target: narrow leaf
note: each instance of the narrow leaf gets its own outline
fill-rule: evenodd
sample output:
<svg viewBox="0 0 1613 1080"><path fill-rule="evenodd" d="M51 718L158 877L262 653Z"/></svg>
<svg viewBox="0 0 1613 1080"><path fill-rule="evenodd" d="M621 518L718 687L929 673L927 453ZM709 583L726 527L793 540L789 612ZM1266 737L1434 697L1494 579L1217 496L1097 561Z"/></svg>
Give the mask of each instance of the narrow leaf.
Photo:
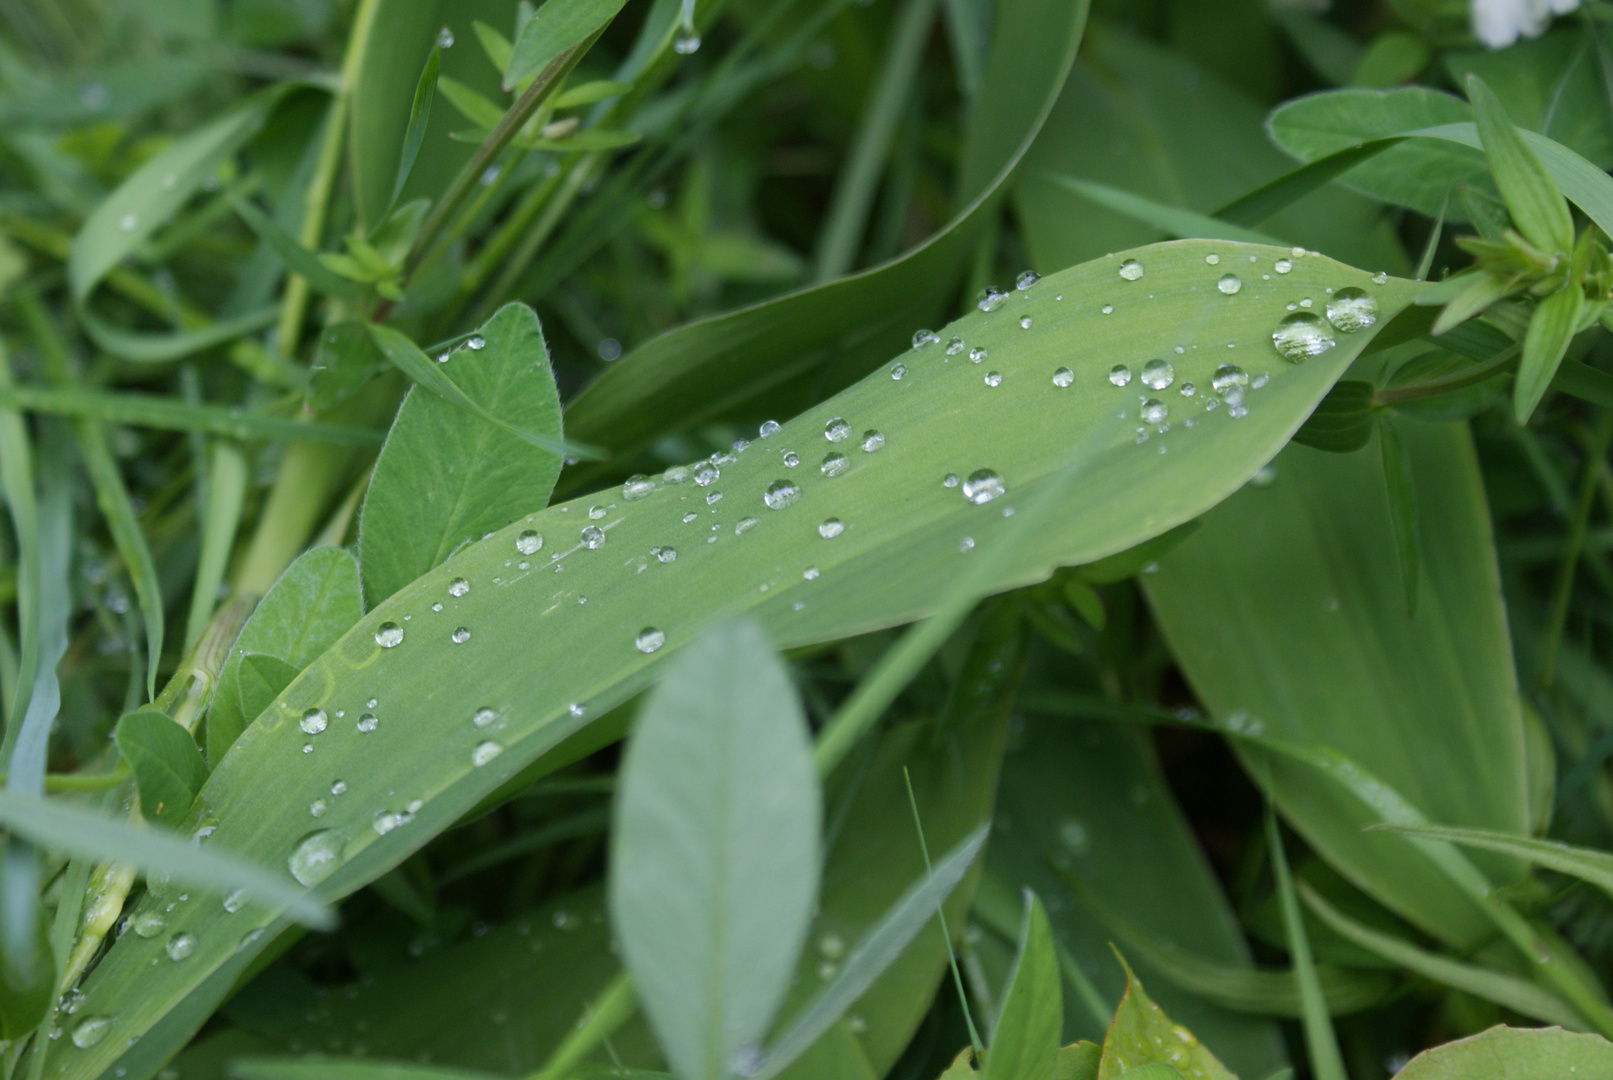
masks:
<svg viewBox="0 0 1613 1080"><path fill-rule="evenodd" d="M1583 291L1572 283L1540 300L1531 318L1524 338L1522 354L1514 386L1514 415L1520 426L1527 422L1552 381L1578 327L1584 301Z"/></svg>
<svg viewBox="0 0 1613 1080"><path fill-rule="evenodd" d="M1267 849L1270 854L1276 891L1284 932L1300 995L1305 1041L1312 1073L1317 1080L1347 1080L1347 1075L1315 968L1310 946L1276 816L1268 805L1265 816Z"/></svg>
<svg viewBox="0 0 1613 1080"><path fill-rule="evenodd" d="M1395 541L1395 548L1408 616L1415 617L1422 556L1422 537L1414 475L1394 419L1387 415L1381 415L1378 420L1382 466L1388 500L1390 522Z"/></svg>
<svg viewBox="0 0 1613 1080"><path fill-rule="evenodd" d="M1281 245L1284 241L1222 218L1168 205L1104 184L1072 176L1047 174L1048 179L1107 208L1150 225L1175 237L1231 240L1241 242Z"/></svg>
<svg viewBox="0 0 1613 1080"><path fill-rule="evenodd" d="M1573 248L1573 226L1567 203L1553 178L1520 134L1498 98L1478 76L1469 74L1466 86L1480 137L1494 177L1513 220L1522 235L1544 251L1567 254Z"/></svg>
<svg viewBox="0 0 1613 1080"><path fill-rule="evenodd" d="M726 1077L744 1053L755 1053L787 991L811 919L818 886L820 802L806 721L786 672L763 632L752 622L726 622L713 627L685 649L647 700L624 757L620 776L610 863L611 915L638 997L668 1058L683 1077Z"/></svg>
<svg viewBox="0 0 1613 1080"><path fill-rule="evenodd" d="M271 440L322 442L343 445L362 445L379 443L383 437L376 431L311 422L303 422L225 406L185 402L155 395L123 392L113 393L74 388L11 387L0 387L0 406L49 415L59 415L162 430L193 431L246 441Z"/></svg>
<svg viewBox="0 0 1613 1080"><path fill-rule="evenodd" d="M582 42L607 25L624 5L625 0L548 0L522 28L513 48L503 79L504 90L512 90L528 76L536 74L561 54Z"/></svg>
<svg viewBox="0 0 1613 1080"><path fill-rule="evenodd" d="M354 303L363 296L364 290L358 283L337 273L306 248L288 231L271 217L263 213L248 200L232 194L229 200L236 213L281 260L290 271L303 278L311 288L327 296Z"/></svg>
<svg viewBox="0 0 1613 1080"><path fill-rule="evenodd" d="M1613 407L1613 376L1597 368L1565 356L1558 366L1557 374L1552 381L1551 388L1603 407Z"/></svg>
<svg viewBox="0 0 1613 1080"><path fill-rule="evenodd" d="M495 28L480 20L474 20L473 29L489 61L502 77L508 66L513 47L509 39Z"/></svg>
<svg viewBox="0 0 1613 1080"><path fill-rule="evenodd" d="M1496 852L1587 881L1613 896L1613 854L1569 845L1560 842L1536 839L1485 830L1421 824L1389 823L1384 828L1407 835L1445 841L1483 850Z"/></svg>
<svg viewBox="0 0 1613 1080"><path fill-rule="evenodd" d="M248 722L260 715L298 674L300 670L297 666L277 657L264 653L249 652L241 655L239 665L235 673L235 687L240 716Z"/></svg>
<svg viewBox="0 0 1613 1080"><path fill-rule="evenodd" d="M496 127L502 119L506 110L464 84L443 74L438 79L438 88L451 105L467 120L481 129L490 130Z"/></svg>
<svg viewBox="0 0 1613 1080"><path fill-rule="evenodd" d="M199 749L188 731L165 714L154 710L142 710L122 716L114 730L118 750L132 769L139 792L142 816L147 820L171 826L183 818L207 779L208 771Z"/></svg>
<svg viewBox="0 0 1613 1080"><path fill-rule="evenodd" d="M414 93L408 122L398 164L396 176L384 219L397 203L412 170L424 139L437 86L441 55L441 47L433 47L423 67Z"/></svg>
<svg viewBox="0 0 1613 1080"><path fill-rule="evenodd" d="M633 89L631 83L606 80L596 80L568 88L551 99L548 106L555 110L577 107L620 96Z"/></svg>
<svg viewBox="0 0 1613 1080"><path fill-rule="evenodd" d="M1008 981L1006 994L985 1060L984 1080L1050 1080L1060 1047L1063 1018L1061 975L1047 916L1038 897L1027 891L1025 898L1025 912L1018 953Z"/></svg>
<svg viewBox="0 0 1613 1080"><path fill-rule="evenodd" d="M184 650L187 654L200 637L213 613L239 525L248 481L248 461L238 446L218 441L213 446L207 478L207 495L201 533L201 545L185 629Z"/></svg>

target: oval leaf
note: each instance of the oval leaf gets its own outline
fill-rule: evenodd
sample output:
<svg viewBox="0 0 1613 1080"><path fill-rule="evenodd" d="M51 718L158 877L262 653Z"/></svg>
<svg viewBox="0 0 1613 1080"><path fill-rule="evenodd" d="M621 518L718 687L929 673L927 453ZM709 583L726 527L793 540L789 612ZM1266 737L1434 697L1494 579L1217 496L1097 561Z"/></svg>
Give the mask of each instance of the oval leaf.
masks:
<svg viewBox="0 0 1613 1080"><path fill-rule="evenodd" d="M142 816L147 820L172 825L182 819L206 781L208 771L199 749L188 731L165 714L154 710L143 710L123 716L116 726L115 738L119 751L133 771L140 798Z"/></svg>

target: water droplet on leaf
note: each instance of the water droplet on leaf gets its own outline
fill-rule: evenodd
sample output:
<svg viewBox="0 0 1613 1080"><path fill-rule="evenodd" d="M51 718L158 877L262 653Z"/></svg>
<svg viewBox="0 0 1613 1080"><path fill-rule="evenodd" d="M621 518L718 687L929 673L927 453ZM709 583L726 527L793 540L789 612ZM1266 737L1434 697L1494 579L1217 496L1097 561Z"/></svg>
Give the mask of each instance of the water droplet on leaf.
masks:
<svg viewBox="0 0 1613 1080"><path fill-rule="evenodd" d="M962 485L962 493L973 504L984 504L1005 494L1006 488L1000 476L992 469L980 469L970 474Z"/></svg>

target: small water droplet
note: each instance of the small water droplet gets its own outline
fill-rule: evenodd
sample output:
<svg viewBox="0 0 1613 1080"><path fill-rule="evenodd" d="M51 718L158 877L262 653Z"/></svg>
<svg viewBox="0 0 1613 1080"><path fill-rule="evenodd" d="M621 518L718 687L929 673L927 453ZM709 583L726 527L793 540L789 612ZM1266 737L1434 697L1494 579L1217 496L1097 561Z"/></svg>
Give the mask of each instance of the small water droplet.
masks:
<svg viewBox="0 0 1613 1080"><path fill-rule="evenodd" d="M450 636L451 641L456 644L462 644L468 641L472 635L468 628L462 626L455 629Z"/></svg>
<svg viewBox="0 0 1613 1080"><path fill-rule="evenodd" d="M988 286L981 291L977 300L977 308L984 312L991 312L999 309L1008 298L1008 294L998 289L994 286Z"/></svg>
<svg viewBox="0 0 1613 1080"><path fill-rule="evenodd" d="M804 569L802 575L803 579L809 581L815 580L820 576L820 572L818 568L814 566Z"/></svg>
<svg viewBox="0 0 1613 1080"><path fill-rule="evenodd" d="M451 596L460 597L467 595L470 590L470 585L466 579L461 578L454 578L450 583L448 590Z"/></svg>
<svg viewBox="0 0 1613 1080"><path fill-rule="evenodd" d="M1190 382L1184 382L1179 389L1180 395L1184 397L1193 397L1196 393L1196 387L1194 383Z"/></svg>
<svg viewBox="0 0 1613 1080"><path fill-rule="evenodd" d="M1006 488L1000 476L992 469L979 469L970 474L962 485L962 494L973 504L984 504L1005 494Z"/></svg>
<svg viewBox="0 0 1613 1080"><path fill-rule="evenodd" d="M1054 385L1060 388L1066 388L1073 384L1074 378L1074 373L1070 368L1061 366L1055 370L1052 377L1052 381Z"/></svg>
<svg viewBox="0 0 1613 1080"><path fill-rule="evenodd" d="M1239 366L1228 364L1222 364L1216 369L1212 378L1212 388L1219 394L1224 395L1235 389L1239 389L1247 386L1249 381L1247 374Z"/></svg>
<svg viewBox="0 0 1613 1080"><path fill-rule="evenodd" d="M436 37L436 43L438 47L445 49L451 48L454 44L455 38L451 28L444 24L439 30Z"/></svg>
<svg viewBox="0 0 1613 1080"><path fill-rule="evenodd" d="M666 638L664 632L652 627L647 627L640 631L635 640L635 647L641 652L647 654L653 653L662 647L665 643Z"/></svg>
<svg viewBox="0 0 1613 1080"><path fill-rule="evenodd" d="M291 874L298 882L306 887L317 885L332 873L338 867L342 839L332 830L321 830L310 834L300 841L289 857L288 866Z"/></svg>
<svg viewBox="0 0 1613 1080"><path fill-rule="evenodd" d="M820 466L820 472L827 477L833 478L844 474L850 468L850 461L845 455L837 452L830 452L823 460Z"/></svg>
<svg viewBox="0 0 1613 1080"><path fill-rule="evenodd" d="M677 556L675 549L669 546L657 546L652 548L650 553L661 563L670 563L675 561Z"/></svg>
<svg viewBox="0 0 1613 1080"><path fill-rule="evenodd" d="M851 428L848 422L842 417L835 417L826 422L824 429L825 438L833 444L844 440L851 434Z"/></svg>
<svg viewBox="0 0 1613 1080"><path fill-rule="evenodd" d="M691 523L698 519L698 514L692 511L684 514L681 519L683 523Z"/></svg>
<svg viewBox="0 0 1613 1080"><path fill-rule="evenodd" d="M358 719L356 725L357 729L362 733L370 733L376 730L378 726L378 718L372 713L364 713Z"/></svg>
<svg viewBox="0 0 1613 1080"><path fill-rule="evenodd" d="M1382 285L1387 283L1389 275L1385 272L1380 272L1373 276L1371 280L1376 284Z"/></svg>
<svg viewBox="0 0 1613 1080"><path fill-rule="evenodd" d="M165 945L165 952L171 961L182 961L194 954L197 944L197 940L194 934L187 932L181 932L168 939Z"/></svg>
<svg viewBox="0 0 1613 1080"><path fill-rule="evenodd" d="M1143 384L1153 390L1163 390L1170 386L1174 380L1175 376L1173 365L1167 361L1156 359L1148 362L1142 369L1140 377Z"/></svg>
<svg viewBox="0 0 1613 1080"><path fill-rule="evenodd" d="M587 511L587 517L591 520L602 520L607 514L607 508L601 505L596 504L590 506Z"/></svg>
<svg viewBox="0 0 1613 1080"><path fill-rule="evenodd" d="M662 477L663 482L670 485L681 485L690 479L690 469L685 466L677 465L669 468L663 472Z"/></svg>
<svg viewBox="0 0 1613 1080"><path fill-rule="evenodd" d="M473 713L472 720L474 725L479 728L487 726L491 724L497 719L497 715L496 711L488 707L483 707L478 709Z"/></svg>
<svg viewBox="0 0 1613 1080"><path fill-rule="evenodd" d="M89 1016L80 1021L74 1026L71 1037L72 1043L80 1049L87 1049L96 1045L104 1039L115 1022L114 1018L102 1016Z"/></svg>
<svg viewBox="0 0 1613 1080"><path fill-rule="evenodd" d="M1316 315L1302 311L1285 317L1272 333L1272 339L1279 354L1291 362L1298 363L1327 351L1336 344L1331 328L1326 325Z"/></svg>
<svg viewBox="0 0 1613 1080"><path fill-rule="evenodd" d="M1003 382L1003 375L999 372L991 371L982 377L984 384L989 387L997 387Z"/></svg>
<svg viewBox="0 0 1613 1080"><path fill-rule="evenodd" d="M759 437L765 439L777 433L781 428L781 424L775 420L770 419L762 423L759 428Z"/></svg>
<svg viewBox="0 0 1613 1080"><path fill-rule="evenodd" d="M486 346L486 339L479 335L475 335L468 339L465 343L466 348L475 351L479 351Z"/></svg>
<svg viewBox="0 0 1613 1080"><path fill-rule="evenodd" d="M1209 265L1218 265L1220 261L1220 255L1212 253L1205 256L1205 262Z"/></svg>
<svg viewBox="0 0 1613 1080"><path fill-rule="evenodd" d="M786 450L781 457L781 461L786 467L793 468L797 466L800 460L798 455L794 451Z"/></svg>
<svg viewBox="0 0 1613 1080"><path fill-rule="evenodd" d="M314 707L306 710L299 721L299 727L304 733L312 735L319 734L326 730L328 719L326 712L322 708Z"/></svg>
<svg viewBox="0 0 1613 1080"><path fill-rule="evenodd" d="M1020 328L1024 330L1030 330L1033 324L1033 319L1029 316L1023 316L1017 321Z"/></svg>
<svg viewBox="0 0 1613 1080"><path fill-rule="evenodd" d="M735 535L742 535L746 532L755 527L760 522L757 518L747 516L739 520L736 524L734 530Z"/></svg>
<svg viewBox="0 0 1613 1080"><path fill-rule="evenodd" d="M722 500L723 496L720 491L713 490L707 493L704 500L707 505L714 505Z"/></svg>
<svg viewBox="0 0 1613 1080"><path fill-rule="evenodd" d="M166 921L161 914L154 911L148 911L136 914L130 919L129 926L136 935L144 939L150 939L160 933L166 926Z"/></svg>
<svg viewBox="0 0 1613 1080"><path fill-rule="evenodd" d="M961 482L959 477L954 473L947 473L943 478L942 483L945 488L956 488Z"/></svg>
<svg viewBox="0 0 1613 1080"><path fill-rule="evenodd" d="M1144 270L1142 264L1135 259L1127 259L1121 263L1117 273L1121 278L1128 281L1135 281L1144 276Z"/></svg>
<svg viewBox="0 0 1613 1080"><path fill-rule="evenodd" d="M988 358L989 353L984 347L976 347L970 350L968 357L971 362L977 364L981 363Z"/></svg>
<svg viewBox="0 0 1613 1080"><path fill-rule="evenodd" d="M1274 266L1274 270L1279 274L1287 274L1292 270L1293 266L1291 260L1285 258L1276 260Z"/></svg>
<svg viewBox="0 0 1613 1080"><path fill-rule="evenodd" d="M1112 314L1114 310L1113 305L1109 304L1104 304L1100 310L1101 314L1106 315Z"/></svg>
<svg viewBox="0 0 1613 1080"><path fill-rule="evenodd" d="M1236 274L1228 273L1221 276L1217 282L1217 287L1220 292L1228 296L1237 294L1243 286L1242 280Z"/></svg>
<svg viewBox="0 0 1613 1080"><path fill-rule="evenodd" d="M817 530L820 536L825 539L834 539L843 533L845 526L838 518L831 517L819 524Z"/></svg>
<svg viewBox="0 0 1613 1080"><path fill-rule="evenodd" d="M966 553L973 550L975 546L975 540L970 536L965 536L960 539L958 551L961 553Z"/></svg>
<svg viewBox="0 0 1613 1080"><path fill-rule="evenodd" d="M1017 290L1024 290L1028 289L1040 279L1040 275L1032 270L1025 270L1017 276L1015 285Z"/></svg>
<svg viewBox="0 0 1613 1080"><path fill-rule="evenodd" d="M945 350L946 356L952 356L963 352L966 347L965 341L960 337L954 336L948 342Z"/></svg>
<svg viewBox="0 0 1613 1080"><path fill-rule="evenodd" d="M403 629L395 622L387 621L379 625L374 634L374 639L379 646L389 649L401 644L403 637Z"/></svg>
<svg viewBox="0 0 1613 1080"><path fill-rule="evenodd" d="M647 496L656 490L656 482L641 474L637 474L630 477L623 483L622 492L623 498L628 501L635 501Z"/></svg>
<svg viewBox="0 0 1613 1080"><path fill-rule="evenodd" d="M914 333L912 339L912 347L915 349L920 349L939 342L939 337L932 331L928 329L921 329Z"/></svg>
<svg viewBox="0 0 1613 1080"><path fill-rule="evenodd" d="M1146 423L1155 424L1163 423L1168 417L1168 408L1163 402L1156 398L1149 398L1142 404L1139 414L1140 418Z"/></svg>
<svg viewBox="0 0 1613 1080"><path fill-rule="evenodd" d="M1345 288L1337 291L1327 302L1326 313L1329 322L1340 332L1351 333L1374 326L1378 318L1378 305L1375 299L1359 288Z"/></svg>
<svg viewBox="0 0 1613 1080"><path fill-rule="evenodd" d="M1129 384L1132 378L1132 371L1125 364L1117 364L1108 372L1108 378L1112 385L1119 387L1123 387Z"/></svg>
<svg viewBox="0 0 1613 1080"><path fill-rule="evenodd" d="M673 43L674 52L680 55L691 55L697 52L701 45L701 39L698 33L686 27L680 27L675 36Z"/></svg>
<svg viewBox="0 0 1613 1080"><path fill-rule="evenodd" d="M486 740L476 745L471 754L471 759L473 766L478 767L484 766L502 753L504 748L500 743L490 740Z"/></svg>
<svg viewBox="0 0 1613 1080"><path fill-rule="evenodd" d="M697 486L705 487L710 485L720 478L720 471L715 464L708 462L700 462L693 467L693 477Z"/></svg>
<svg viewBox="0 0 1613 1080"><path fill-rule="evenodd" d="M225 911L230 914L238 913L248 900L248 895L245 889L238 889L229 893L223 898L222 905Z"/></svg>
<svg viewBox="0 0 1613 1080"><path fill-rule="evenodd" d="M605 543L606 537L605 531L594 525L583 526L580 532L581 544L592 551L599 548Z"/></svg>
<svg viewBox="0 0 1613 1080"><path fill-rule="evenodd" d="M892 365L890 371L891 379L899 381L904 377L907 372L906 366L900 362Z"/></svg>
<svg viewBox="0 0 1613 1080"><path fill-rule="evenodd" d="M338 779L331 784L330 791L333 796L339 796L346 793L348 786L345 781Z"/></svg>
<svg viewBox="0 0 1613 1080"><path fill-rule="evenodd" d="M789 480L779 479L770 484L763 494L764 503L770 508L776 510L784 509L793 504L798 500L800 493L799 486Z"/></svg>

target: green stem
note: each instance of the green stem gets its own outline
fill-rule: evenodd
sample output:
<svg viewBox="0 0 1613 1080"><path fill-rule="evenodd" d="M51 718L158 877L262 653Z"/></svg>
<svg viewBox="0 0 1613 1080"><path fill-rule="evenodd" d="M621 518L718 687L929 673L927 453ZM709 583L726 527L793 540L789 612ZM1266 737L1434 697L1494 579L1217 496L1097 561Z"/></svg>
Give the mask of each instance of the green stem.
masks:
<svg viewBox="0 0 1613 1080"><path fill-rule="evenodd" d="M561 1080L635 1014L636 1004L630 977L624 972L617 975L594 1001L580 1025L569 1034L549 1057L542 1068L531 1076L530 1080Z"/></svg>
<svg viewBox="0 0 1613 1080"><path fill-rule="evenodd" d="M1539 678L1541 687L1548 690L1554 682L1556 658L1565 627L1575 574L1583 546L1596 491L1599 472L1613 438L1613 410L1602 410L1587 441L1586 458L1580 480L1574 511L1554 585L1542 643Z"/></svg>
<svg viewBox="0 0 1613 1080"><path fill-rule="evenodd" d="M1402 386L1378 389L1373 396L1373 404L1380 406L1390 406L1426 399L1483 382L1513 365L1519 354L1521 346L1514 344L1473 368L1455 376Z"/></svg>

